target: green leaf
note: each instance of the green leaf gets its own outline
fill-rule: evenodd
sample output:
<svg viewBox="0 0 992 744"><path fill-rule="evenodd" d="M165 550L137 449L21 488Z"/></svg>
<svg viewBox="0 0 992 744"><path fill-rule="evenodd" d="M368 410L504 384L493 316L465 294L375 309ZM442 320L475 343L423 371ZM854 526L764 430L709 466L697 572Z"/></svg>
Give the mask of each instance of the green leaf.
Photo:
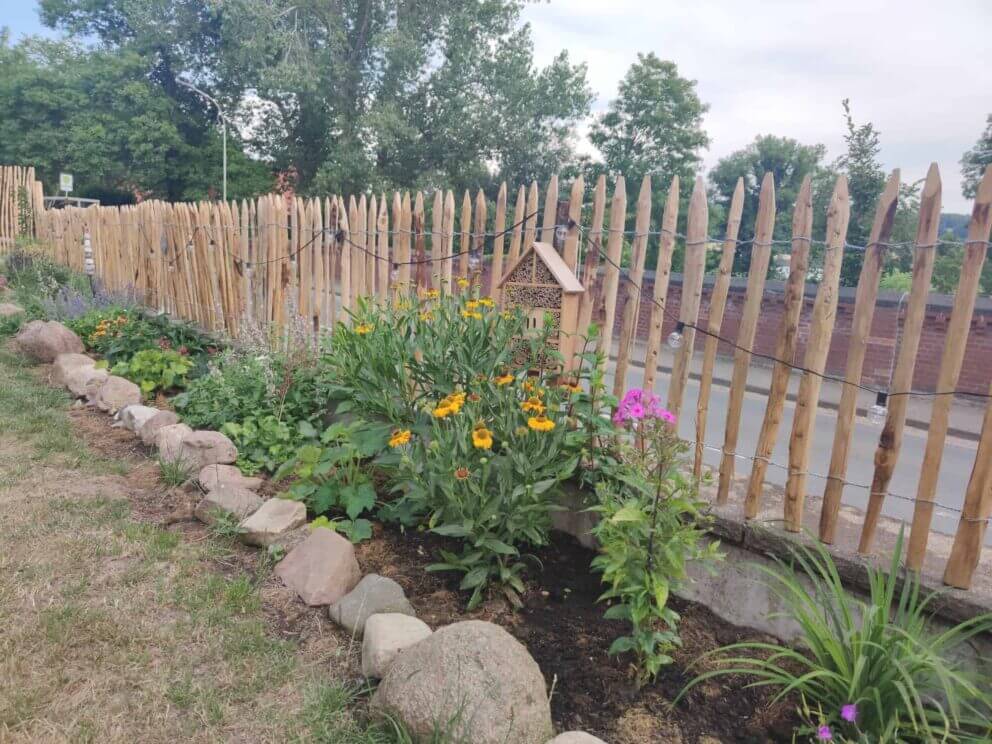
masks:
<svg viewBox="0 0 992 744"><path fill-rule="evenodd" d="M489 569L485 566L475 568L468 572L461 582L459 588L465 590L480 587L485 584L489 576Z"/></svg>
<svg viewBox="0 0 992 744"><path fill-rule="evenodd" d="M636 522L641 522L647 517L642 510L635 504L628 504L620 509L608 520L613 523Z"/></svg>
<svg viewBox="0 0 992 744"><path fill-rule="evenodd" d="M434 528L430 531L443 536L454 537L467 537L471 535L471 531L463 525L457 524L446 524Z"/></svg>
<svg viewBox="0 0 992 744"><path fill-rule="evenodd" d="M342 497L345 510L350 519L354 520L362 513L371 509L375 506L376 496L375 490L370 483L362 483L357 486L347 490L347 496L344 496L346 490L342 489Z"/></svg>

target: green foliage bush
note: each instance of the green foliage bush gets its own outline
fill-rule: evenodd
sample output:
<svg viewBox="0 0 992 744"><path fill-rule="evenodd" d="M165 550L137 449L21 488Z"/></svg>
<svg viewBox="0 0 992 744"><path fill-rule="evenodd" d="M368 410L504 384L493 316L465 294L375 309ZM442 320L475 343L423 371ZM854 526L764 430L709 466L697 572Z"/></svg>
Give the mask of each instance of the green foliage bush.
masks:
<svg viewBox="0 0 992 744"><path fill-rule="evenodd" d="M281 420L274 415L248 416L240 422L229 421L220 427L220 431L229 437L238 448L239 456L237 463L243 472L250 474L263 470L272 473L276 472L281 465L293 458L299 448L316 440L318 431L306 420L293 421Z"/></svg>
<svg viewBox="0 0 992 744"><path fill-rule="evenodd" d="M195 364L191 358L171 349L144 349L134 354L129 360L120 362L112 367L112 373L126 377L138 384L144 394L148 396L159 390L168 391L186 386L188 375Z"/></svg>
<svg viewBox="0 0 992 744"><path fill-rule="evenodd" d="M369 425L363 422L337 423L327 428L320 438L320 444L307 445L299 449L294 457L280 468L276 479L291 475L297 479L288 490L287 496L306 504L310 513L322 516L320 525L341 532L355 543L372 536L371 522L365 517L374 510L377 502L377 495L371 469L372 460L384 450L390 435L390 427Z"/></svg>
<svg viewBox="0 0 992 744"><path fill-rule="evenodd" d="M697 676L679 695L702 681L720 676L742 674L751 676L750 686L777 687L776 700L797 692L801 700L800 713L807 723L805 733L847 742L988 742L992 733L992 703L985 683L966 671L961 653L973 637L992 630L992 614L978 616L944 631L931 625L932 605L937 593L923 593L917 572L899 570L904 538L900 532L887 573L869 567L869 602L861 601L847 592L827 548L816 542L813 548L797 547L791 564L782 563L776 568L762 567L768 584L785 606L785 615L800 625L800 648L775 643L743 642L719 648L698 660L719 663L719 668ZM805 579L812 582L812 592L806 588Z"/></svg>

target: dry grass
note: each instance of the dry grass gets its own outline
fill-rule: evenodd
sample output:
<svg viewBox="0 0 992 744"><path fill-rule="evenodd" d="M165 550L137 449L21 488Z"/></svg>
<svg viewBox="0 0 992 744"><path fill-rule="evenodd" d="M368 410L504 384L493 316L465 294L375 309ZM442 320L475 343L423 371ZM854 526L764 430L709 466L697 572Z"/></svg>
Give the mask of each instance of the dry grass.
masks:
<svg viewBox="0 0 992 744"><path fill-rule="evenodd" d="M7 352L0 354L0 742L255 742L284 741L385 742L393 738L355 723L346 678L351 663L348 644L268 577L268 567L229 542L186 524L163 528L148 521L149 506L167 499L138 460L102 457L77 437L66 397L40 384L36 373Z"/></svg>

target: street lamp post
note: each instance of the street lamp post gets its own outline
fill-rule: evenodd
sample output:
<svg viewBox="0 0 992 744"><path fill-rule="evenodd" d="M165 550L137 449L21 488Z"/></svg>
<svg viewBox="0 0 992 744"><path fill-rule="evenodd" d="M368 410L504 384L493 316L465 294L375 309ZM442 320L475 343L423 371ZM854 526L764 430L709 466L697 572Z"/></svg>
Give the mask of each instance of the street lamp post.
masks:
<svg viewBox="0 0 992 744"><path fill-rule="evenodd" d="M177 78L177 82L181 85L193 91L212 104L218 110L218 117L222 126L222 197L225 202L227 201L227 122L225 113L218 102L212 97L192 84L181 79Z"/></svg>

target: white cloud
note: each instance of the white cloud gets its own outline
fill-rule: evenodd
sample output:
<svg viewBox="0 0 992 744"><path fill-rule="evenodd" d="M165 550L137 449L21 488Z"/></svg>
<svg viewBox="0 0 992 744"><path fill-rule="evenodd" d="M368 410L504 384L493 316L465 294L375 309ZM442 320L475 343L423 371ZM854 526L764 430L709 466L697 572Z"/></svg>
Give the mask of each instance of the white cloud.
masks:
<svg viewBox="0 0 992 744"><path fill-rule="evenodd" d="M992 108L992 0L953 0L935 5L924 0L697 0L641 3L635 0L556 0L526 5L523 17L533 25L537 62L544 65L563 47L574 60L589 64L589 80L597 96L595 108L601 111L615 94L617 84L638 53L651 51L678 64L681 74L697 80L700 97L711 106L704 124L713 142L705 158L707 165L752 141L757 134L770 133L826 145L831 159L842 152L844 127L840 100L850 97L856 121L872 121L882 134L882 160L887 168L901 167L905 182L923 177L930 162L937 160L944 180L944 211L965 213L972 206L961 196L959 156L976 141Z"/></svg>

